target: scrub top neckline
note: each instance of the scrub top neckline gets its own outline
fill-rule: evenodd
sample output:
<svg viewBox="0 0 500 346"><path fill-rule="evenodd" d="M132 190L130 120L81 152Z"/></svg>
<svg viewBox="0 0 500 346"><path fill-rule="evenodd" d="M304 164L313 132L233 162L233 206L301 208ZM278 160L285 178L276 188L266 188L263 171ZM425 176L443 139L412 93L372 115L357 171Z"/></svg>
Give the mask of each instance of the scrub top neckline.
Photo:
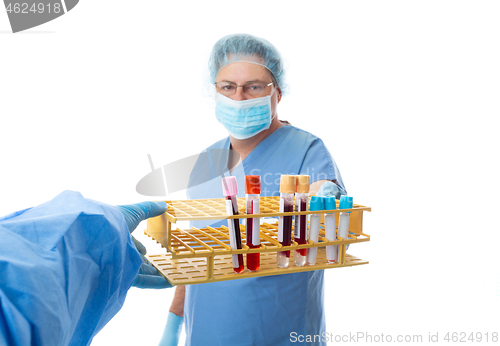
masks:
<svg viewBox="0 0 500 346"><path fill-rule="evenodd" d="M273 143L281 137L288 131L294 127L288 124L284 124L284 126L281 126L268 136L258 143L256 147L248 154L246 158L233 168L231 174L239 169L240 165L252 165L256 158L258 158L260 153L270 146ZM231 148L231 144L229 136L226 138L226 142L224 146L225 149L230 150ZM228 160L229 163L229 157Z"/></svg>

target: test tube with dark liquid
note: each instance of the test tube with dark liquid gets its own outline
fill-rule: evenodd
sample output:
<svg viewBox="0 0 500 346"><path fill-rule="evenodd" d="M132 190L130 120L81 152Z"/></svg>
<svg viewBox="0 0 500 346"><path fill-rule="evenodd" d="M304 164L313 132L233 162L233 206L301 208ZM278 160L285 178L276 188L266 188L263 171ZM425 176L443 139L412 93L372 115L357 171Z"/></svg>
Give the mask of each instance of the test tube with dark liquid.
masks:
<svg viewBox="0 0 500 346"><path fill-rule="evenodd" d="M235 176L229 176L231 177L222 178L222 182L223 194L226 199L226 208L227 214L231 216L239 214L237 201L236 197L238 193L237 186L237 182ZM230 241L230 245L233 250L242 249L240 226L239 225L239 219L228 219L228 225ZM233 254L232 257L233 268L236 273L241 273L244 269L243 254Z"/></svg>
<svg viewBox="0 0 500 346"><path fill-rule="evenodd" d="M295 205L295 212L308 211L308 197L310 186L310 175L296 175L296 182ZM294 241L299 244L307 244L307 233L308 215L295 215L294 234ZM300 266L304 266L306 262L307 249L299 249L295 251L294 257L295 265Z"/></svg>
<svg viewBox="0 0 500 346"><path fill-rule="evenodd" d="M296 183L294 175L281 175L280 182L280 202L279 211L280 213L289 212L293 212L293 208L295 188ZM292 220L293 216L279 216L278 233L278 240L282 246L291 246ZM277 253L277 263L280 268L286 268L289 266L290 256L290 250L285 251L281 251Z"/></svg>
<svg viewBox="0 0 500 346"><path fill-rule="evenodd" d="M261 183L260 176L256 175L247 175L245 178L246 210L246 215L256 214L260 214L260 201ZM260 218L246 218L246 244L251 249L260 247ZM247 268L251 271L257 271L260 266L260 253L247 253Z"/></svg>

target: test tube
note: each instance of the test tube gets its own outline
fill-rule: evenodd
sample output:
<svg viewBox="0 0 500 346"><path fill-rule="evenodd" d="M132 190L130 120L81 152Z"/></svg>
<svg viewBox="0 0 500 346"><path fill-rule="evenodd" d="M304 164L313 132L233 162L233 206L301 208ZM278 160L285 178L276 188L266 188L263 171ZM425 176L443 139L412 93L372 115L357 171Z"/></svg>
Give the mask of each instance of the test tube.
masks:
<svg viewBox="0 0 500 346"><path fill-rule="evenodd" d="M236 197L238 193L237 186L237 182L234 176L222 178L222 182L223 194L226 199L226 208L227 214L231 216L239 214L237 201ZM230 245L233 250L240 249L242 248L241 239L241 235L239 223L239 219L228 219L228 225L230 240ZM241 273L244 269L243 254L233 254L232 256L233 268L236 273Z"/></svg>
<svg viewBox="0 0 500 346"><path fill-rule="evenodd" d="M352 212L341 212L339 217L339 221L338 234L343 240L347 240L348 238L349 229L350 213ZM351 209L353 206L353 197L342 195L340 199L339 205L339 209ZM346 250L347 248L348 244L347 246L346 244Z"/></svg>
<svg viewBox="0 0 500 346"><path fill-rule="evenodd" d="M280 182L280 202L279 211L280 213L289 212L293 212L293 207L296 179L294 175L281 175ZM291 246L292 216L279 216L278 233L278 240L282 246ZM277 263L280 268L286 268L289 266L290 254L290 250L286 251L277 252Z"/></svg>
<svg viewBox="0 0 500 346"><path fill-rule="evenodd" d="M326 238L330 241L336 241L336 222L335 213L326 213L325 216L325 222L324 220L325 228L325 234ZM330 245L326 247L326 254L328 263L336 263L338 260L338 245ZM324 198L325 210L336 210L336 200L334 196L328 196Z"/></svg>
<svg viewBox="0 0 500 346"><path fill-rule="evenodd" d="M319 238L319 234L321 215L319 214L310 214L309 233L309 239L314 242L318 242ZM310 202L310 211L319 211L324 210L324 204L323 197L316 196L312 196ZM307 265L313 265L316 263L317 251L318 247L313 247L308 249L307 254Z"/></svg>
<svg viewBox="0 0 500 346"><path fill-rule="evenodd" d="M296 175L295 212L308 211L308 197L310 185L310 175ZM307 244L307 215L295 215L294 236L294 241L300 244ZM294 254L295 266L304 266L306 262L307 249L297 249Z"/></svg>
<svg viewBox="0 0 500 346"><path fill-rule="evenodd" d="M259 175L247 175L245 178L246 210L246 215L255 214L260 214L260 202L261 180ZM246 218L246 244L251 249L260 247L260 218ZM260 266L260 253L247 253L247 268L251 271L257 271Z"/></svg>

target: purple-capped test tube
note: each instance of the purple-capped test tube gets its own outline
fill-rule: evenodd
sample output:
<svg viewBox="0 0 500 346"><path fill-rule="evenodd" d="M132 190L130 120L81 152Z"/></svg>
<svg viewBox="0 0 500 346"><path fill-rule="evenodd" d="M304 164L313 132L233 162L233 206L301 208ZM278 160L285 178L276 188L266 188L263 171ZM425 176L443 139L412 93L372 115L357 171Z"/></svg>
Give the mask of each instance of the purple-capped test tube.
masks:
<svg viewBox="0 0 500 346"><path fill-rule="evenodd" d="M239 213L236 195L238 194L236 177L232 176L222 178L222 182L223 194L226 199L226 211L229 216L238 215ZM239 219L228 219L228 225L231 249L235 250L238 249L242 249L241 234L240 230ZM244 269L243 254L233 254L232 256L233 268L236 273L241 273Z"/></svg>

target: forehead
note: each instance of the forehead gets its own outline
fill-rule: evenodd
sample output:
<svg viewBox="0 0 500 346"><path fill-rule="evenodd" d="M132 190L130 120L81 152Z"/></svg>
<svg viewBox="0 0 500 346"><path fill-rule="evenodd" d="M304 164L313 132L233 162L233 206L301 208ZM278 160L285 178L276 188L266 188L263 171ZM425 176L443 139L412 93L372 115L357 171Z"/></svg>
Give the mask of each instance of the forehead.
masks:
<svg viewBox="0 0 500 346"><path fill-rule="evenodd" d="M239 84L244 83L248 81L260 80L266 82L271 81L271 75L270 71L266 68L264 66L249 62L235 62L226 66L220 70L216 78L216 82L223 81L229 81L234 82Z"/></svg>

